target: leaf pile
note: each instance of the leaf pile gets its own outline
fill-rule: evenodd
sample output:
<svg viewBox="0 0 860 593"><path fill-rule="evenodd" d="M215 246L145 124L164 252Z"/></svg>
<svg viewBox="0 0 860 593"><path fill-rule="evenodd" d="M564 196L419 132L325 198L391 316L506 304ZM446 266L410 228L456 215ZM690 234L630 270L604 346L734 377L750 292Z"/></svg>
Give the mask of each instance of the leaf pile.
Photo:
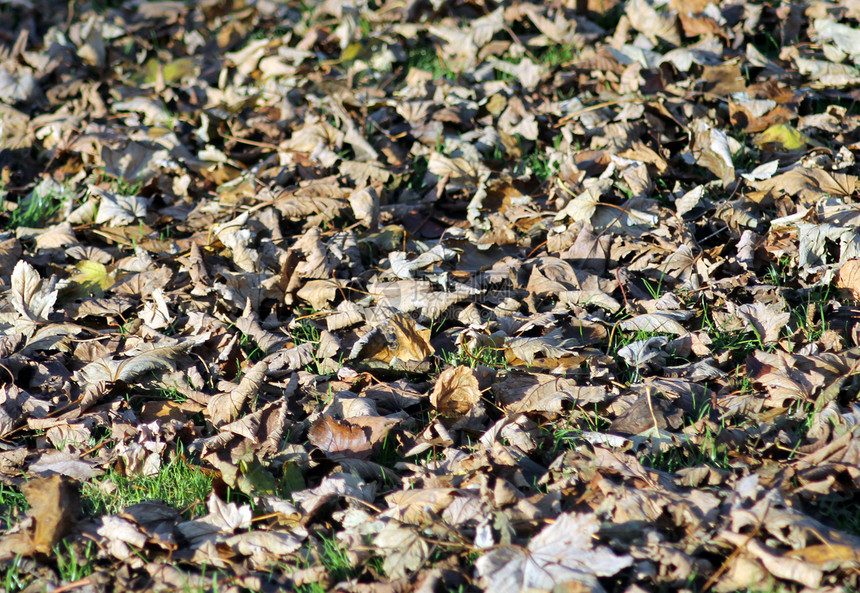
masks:
<svg viewBox="0 0 860 593"><path fill-rule="evenodd" d="M860 202L858 198L860 7L855 1L792 3L611 0L542 3L273 1L144 2L19 0L0 6L0 506L0 563L6 590L419 591L857 591L860 554Z"/></svg>

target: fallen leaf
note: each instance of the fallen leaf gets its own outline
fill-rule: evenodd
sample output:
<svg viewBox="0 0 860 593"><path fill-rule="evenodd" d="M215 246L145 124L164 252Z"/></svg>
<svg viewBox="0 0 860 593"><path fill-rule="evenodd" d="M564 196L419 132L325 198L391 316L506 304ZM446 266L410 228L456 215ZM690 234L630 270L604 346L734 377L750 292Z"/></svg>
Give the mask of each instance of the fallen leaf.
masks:
<svg viewBox="0 0 860 593"><path fill-rule="evenodd" d="M310 443L330 455L351 457L365 460L370 455L372 448L367 429L352 424L346 421L337 420L329 416L323 416L312 425L308 432L308 439Z"/></svg>
<svg viewBox="0 0 860 593"><path fill-rule="evenodd" d="M399 526L394 523L388 523L376 536L373 541L373 545L379 550L384 559L383 567L387 575L395 579L408 577L410 573L422 567L430 555L430 546L420 534L412 528Z"/></svg>
<svg viewBox="0 0 860 593"><path fill-rule="evenodd" d="M526 549L510 546L501 546L482 556L476 561L476 568L483 586L501 593L519 593L536 589L550 592L555 586L572 581L586 585L587 590L597 592L602 590L596 577L611 576L632 564L633 560L630 556L618 556L606 547L594 547L591 538L599 529L599 521L592 515L582 515L569 513L560 515L553 524L546 527L531 541Z"/></svg>
<svg viewBox="0 0 860 593"><path fill-rule="evenodd" d="M10 558L16 555L30 556L35 553L48 555L52 553L54 545L75 526L80 511L77 491L69 479L57 474L49 477L32 479L22 489L30 506L22 531L12 532L0 538L0 556Z"/></svg>
<svg viewBox="0 0 860 593"><path fill-rule="evenodd" d="M845 262L841 267L837 276L836 284L838 288L845 289L856 300L860 300L860 259L852 259Z"/></svg>
<svg viewBox="0 0 860 593"><path fill-rule="evenodd" d="M88 364L77 373L86 382L92 384L102 381L123 381L128 382L144 373L159 370L172 370L175 366L176 360L188 350L190 344L180 344L168 346L158 346L124 359L118 359L111 357L106 357Z"/></svg>
<svg viewBox="0 0 860 593"><path fill-rule="evenodd" d="M430 397L430 402L441 415L448 417L459 417L468 413L481 399L481 393L478 381L471 368L464 366L445 369L437 379Z"/></svg>
<svg viewBox="0 0 860 593"><path fill-rule="evenodd" d="M417 325L415 321L406 315L398 313L390 317L384 321L355 344L350 355L350 359L365 358L375 361L391 364L395 359L404 362L422 362L435 351L429 342L430 330Z"/></svg>
<svg viewBox="0 0 860 593"><path fill-rule="evenodd" d="M776 124L763 131L756 139L757 146L775 152L777 151L788 152L804 149L811 141L809 138L791 126L784 124Z"/></svg>
<svg viewBox="0 0 860 593"><path fill-rule="evenodd" d="M64 294L73 299L100 298L104 296L104 292L110 288L116 281L116 273L100 262L89 260L84 260L77 263L75 267L78 272L70 278L70 286L64 289Z"/></svg>
<svg viewBox="0 0 860 593"><path fill-rule="evenodd" d="M25 261L19 261L12 270L10 300L16 311L23 317L32 321L46 321L48 316L52 311L57 299L58 292L54 287L54 282L44 282L35 268Z"/></svg>

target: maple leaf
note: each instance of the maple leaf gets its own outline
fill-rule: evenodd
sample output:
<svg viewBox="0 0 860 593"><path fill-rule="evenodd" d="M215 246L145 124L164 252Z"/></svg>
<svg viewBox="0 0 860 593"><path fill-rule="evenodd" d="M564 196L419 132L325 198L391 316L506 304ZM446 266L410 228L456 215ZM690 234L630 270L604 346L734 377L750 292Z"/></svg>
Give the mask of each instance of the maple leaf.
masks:
<svg viewBox="0 0 860 593"><path fill-rule="evenodd" d="M560 515L553 524L546 527L524 548L513 546L500 546L477 560L476 569L486 588L502 593L519 593L532 590L550 591L557 585L572 581L582 583L595 592L604 591L597 580L597 576L611 576L631 565L633 560L629 555L618 556L606 547L593 547L592 536L598 532L599 522L594 515L568 513Z"/></svg>

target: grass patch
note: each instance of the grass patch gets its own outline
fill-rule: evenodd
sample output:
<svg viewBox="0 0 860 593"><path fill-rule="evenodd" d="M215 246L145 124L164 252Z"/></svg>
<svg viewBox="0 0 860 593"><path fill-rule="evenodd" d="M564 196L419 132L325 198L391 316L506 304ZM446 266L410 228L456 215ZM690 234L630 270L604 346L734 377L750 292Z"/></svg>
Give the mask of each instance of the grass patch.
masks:
<svg viewBox="0 0 860 593"><path fill-rule="evenodd" d="M549 453L554 456L560 452L572 449L583 442L581 436L583 432L599 432L611 424L609 420L598 414L597 410L591 411L579 408L578 421L578 427L574 428L557 428L552 430L549 440L550 446Z"/></svg>
<svg viewBox="0 0 860 593"><path fill-rule="evenodd" d="M250 362L255 363L262 359L265 355L263 351L251 337L241 332L238 342L239 346L246 358Z"/></svg>
<svg viewBox="0 0 860 593"><path fill-rule="evenodd" d="M760 155L758 150L749 147L745 138L742 137L739 141L743 144L739 150L732 154L732 161L735 168L740 171L746 171L754 169L761 161Z"/></svg>
<svg viewBox="0 0 860 593"><path fill-rule="evenodd" d="M98 552L98 548L95 542L88 540L84 542L74 543L62 541L53 547L54 555L57 566L57 571L61 580L67 582L74 582L88 576L94 572L94 564Z"/></svg>
<svg viewBox="0 0 860 593"><path fill-rule="evenodd" d="M430 73L434 79L445 78L456 78L457 73L451 69L447 67L437 53L434 46L426 42L420 41L407 50L407 57L404 70L408 73L412 69L419 69Z"/></svg>
<svg viewBox="0 0 860 593"><path fill-rule="evenodd" d="M622 359L619 354L619 350L635 342L647 340L654 337L664 337L670 342L675 338L674 334L646 331L633 331L626 333L619 329L620 325L620 320L619 324L610 336L610 340L608 344L606 354L615 358L620 371L618 380L625 384L630 384L638 382L642 379L642 371L647 371L647 368L642 368L628 365L626 361ZM671 364L671 359L673 356L673 352L666 352L667 364Z"/></svg>
<svg viewBox="0 0 860 593"><path fill-rule="evenodd" d="M803 291L797 304L790 307L791 319L802 334L805 341L813 342L821 338L825 331L830 328L825 313L831 293L831 287L827 285L815 287L807 291Z"/></svg>
<svg viewBox="0 0 860 593"><path fill-rule="evenodd" d="M522 163L531 170L535 177L541 182L545 181L554 175L557 171L557 166L551 163L548 155L544 152L537 149L525 156Z"/></svg>
<svg viewBox="0 0 860 593"><path fill-rule="evenodd" d="M346 580L356 578L364 572L365 566L351 566L347 551L333 538L322 537L318 548L319 560L329 573L332 582L337 583ZM295 588L296 593L326 593L332 589L327 583L308 583ZM368 565L372 565L378 573L382 574L381 563L375 558L368 561Z"/></svg>
<svg viewBox="0 0 860 593"><path fill-rule="evenodd" d="M783 287L790 285L795 277L795 273L792 269L792 264L791 257L787 255L783 255L776 261L771 263L763 277L763 281L774 286Z"/></svg>
<svg viewBox="0 0 860 593"><path fill-rule="evenodd" d="M162 386L157 389L157 394L162 398L168 400L174 401L180 403L187 401L188 397L179 392L177 388L173 386Z"/></svg>
<svg viewBox="0 0 860 593"><path fill-rule="evenodd" d="M19 201L16 208L11 211L6 227L11 230L21 227L30 228L42 228L54 215L58 213L65 203L73 199L74 195L70 188L57 183L50 178L46 178L35 187L26 197ZM6 206L5 199L2 206Z"/></svg>
<svg viewBox="0 0 860 593"><path fill-rule="evenodd" d="M554 44L546 46L542 51L533 52L539 63L547 65L551 67L555 67L574 60L578 56L574 47L567 45L558 45Z"/></svg>
<svg viewBox="0 0 860 593"><path fill-rule="evenodd" d="M424 179L427 173L429 162L428 158L422 155L415 158L412 168L405 182L405 186L413 191L420 192L427 189L424 183Z"/></svg>
<svg viewBox="0 0 860 593"><path fill-rule="evenodd" d="M132 505L145 501L160 500L179 509L191 517L199 516L205 512L205 501L211 492L212 478L199 467L188 463L183 458L177 458L161 468L156 476L126 476L111 468L102 480L87 482L82 489L82 499L85 508L91 515L115 514Z"/></svg>
<svg viewBox="0 0 860 593"><path fill-rule="evenodd" d="M6 593L16 593L24 590L30 586L35 579L33 572L32 560L24 558L19 555L12 559L2 570L2 580L3 588Z"/></svg>
<svg viewBox="0 0 860 593"><path fill-rule="evenodd" d="M595 14L590 14L589 18L595 22L598 26L607 31L613 31L617 28L620 21L625 12L625 5L620 2L612 6L609 10L599 11Z"/></svg>
<svg viewBox="0 0 860 593"><path fill-rule="evenodd" d="M472 351L464 350L462 351L465 356L462 360L464 363L473 368L479 365L483 365L493 368L499 368L508 369L508 364L504 353L504 349L485 346Z"/></svg>
<svg viewBox="0 0 860 593"><path fill-rule="evenodd" d="M321 329L308 318L302 318L300 317L289 325L289 334L292 338L296 346L304 344L312 344L314 348L311 361L303 367L306 371L320 375L331 374L325 371L323 360L318 357L316 353L321 337ZM312 311L309 315L313 315Z"/></svg>
<svg viewBox="0 0 860 593"><path fill-rule="evenodd" d="M721 352L727 350L732 351L732 359L739 362L745 360L748 355L752 354L755 350L765 349L760 338L755 332L749 331L738 331L732 332L708 329L707 333L712 340L712 344L708 347L715 352Z"/></svg>
<svg viewBox="0 0 860 593"><path fill-rule="evenodd" d="M779 60L779 55L782 48L781 43L772 32L762 31L752 37L752 43L763 55L773 60Z"/></svg>
<svg viewBox="0 0 860 593"><path fill-rule="evenodd" d="M387 467L391 467L399 461L404 460L400 450L400 446L396 437L389 431L384 438L378 452L372 459L380 465Z"/></svg>
<svg viewBox="0 0 860 593"><path fill-rule="evenodd" d="M665 451L659 451L653 454L644 455L641 459L642 464L656 469L672 473L684 468L706 465L719 469L730 469L727 448L716 443L715 436L709 434L701 445L685 445L671 448Z"/></svg>
<svg viewBox="0 0 860 593"><path fill-rule="evenodd" d="M25 512L30 508L23 493L13 487L0 483L0 529L4 530L9 528L13 524L22 517Z"/></svg>
<svg viewBox="0 0 860 593"><path fill-rule="evenodd" d="M762 337L757 335L755 331L728 331L718 328L711 317L707 304L702 301L703 311L701 329L706 332L712 341L710 348L713 352L732 351L732 361L739 363L745 360L748 355L759 349L764 350L766 349L762 341Z"/></svg>
<svg viewBox="0 0 860 593"><path fill-rule="evenodd" d="M488 346L481 346L473 350L461 347L456 351L439 351L439 357L445 365L454 367L462 365L474 368L480 365L500 369L508 369L509 367L507 360L504 353L504 348L495 348Z"/></svg>
<svg viewBox="0 0 860 593"><path fill-rule="evenodd" d="M319 344L321 333L320 329L309 320L298 318L289 328L289 332L296 345L300 345L306 343Z"/></svg>
<svg viewBox="0 0 860 593"><path fill-rule="evenodd" d="M124 0L91 0L90 5L91 9L98 14L103 14L112 9L116 9L121 8L124 4Z"/></svg>
<svg viewBox="0 0 860 593"><path fill-rule="evenodd" d="M803 505L806 512L822 522L842 531L860 537L860 496L836 493L831 493Z"/></svg>
<svg viewBox="0 0 860 593"><path fill-rule="evenodd" d="M360 569L351 567L348 558L347 552L335 539L323 538L321 544L320 557L323 563L329 571L336 583L349 578L356 577L361 572Z"/></svg>
<svg viewBox="0 0 860 593"><path fill-rule="evenodd" d="M130 183L121 178L113 178L111 185L111 191L121 196L129 197L138 196L143 186L142 182Z"/></svg>
<svg viewBox="0 0 860 593"><path fill-rule="evenodd" d="M715 432L706 424L698 442L688 441L677 446L664 450L658 450L643 456L640 461L644 465L672 473L682 468L706 465L719 469L730 469L729 449L727 445L719 441L719 437L724 425L718 426ZM696 422L708 417L711 411L710 401L701 406L697 405L693 397L698 416Z"/></svg>

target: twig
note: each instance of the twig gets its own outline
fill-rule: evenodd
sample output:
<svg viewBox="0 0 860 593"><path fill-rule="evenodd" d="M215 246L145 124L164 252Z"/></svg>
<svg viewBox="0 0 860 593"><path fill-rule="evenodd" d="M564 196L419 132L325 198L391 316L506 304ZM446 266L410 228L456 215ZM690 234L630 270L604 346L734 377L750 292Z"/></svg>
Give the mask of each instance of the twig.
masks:
<svg viewBox="0 0 860 593"><path fill-rule="evenodd" d="M90 577L85 577L77 581L71 582L53 589L52 590L53 593L63 593L67 591L82 587L87 586L92 584Z"/></svg>

